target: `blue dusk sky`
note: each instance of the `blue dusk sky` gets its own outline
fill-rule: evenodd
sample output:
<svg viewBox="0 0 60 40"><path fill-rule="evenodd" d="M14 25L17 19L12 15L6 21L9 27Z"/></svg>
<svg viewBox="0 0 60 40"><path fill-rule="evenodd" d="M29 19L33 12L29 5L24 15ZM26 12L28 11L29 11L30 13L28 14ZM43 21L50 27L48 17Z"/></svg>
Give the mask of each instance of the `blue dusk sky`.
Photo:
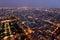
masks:
<svg viewBox="0 0 60 40"><path fill-rule="evenodd" d="M29 7L36 7L49 8L60 8L60 0L0 0L0 7L26 7L24 6Z"/></svg>

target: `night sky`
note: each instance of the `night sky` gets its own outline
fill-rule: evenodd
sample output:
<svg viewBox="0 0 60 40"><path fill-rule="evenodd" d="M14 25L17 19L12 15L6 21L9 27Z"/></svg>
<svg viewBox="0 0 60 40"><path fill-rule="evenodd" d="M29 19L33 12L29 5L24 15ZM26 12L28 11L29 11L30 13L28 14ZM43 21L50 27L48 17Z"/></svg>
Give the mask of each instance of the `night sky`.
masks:
<svg viewBox="0 0 60 40"><path fill-rule="evenodd" d="M0 7L42 7L45 8L43 7L50 8L60 8L60 0L0 0Z"/></svg>

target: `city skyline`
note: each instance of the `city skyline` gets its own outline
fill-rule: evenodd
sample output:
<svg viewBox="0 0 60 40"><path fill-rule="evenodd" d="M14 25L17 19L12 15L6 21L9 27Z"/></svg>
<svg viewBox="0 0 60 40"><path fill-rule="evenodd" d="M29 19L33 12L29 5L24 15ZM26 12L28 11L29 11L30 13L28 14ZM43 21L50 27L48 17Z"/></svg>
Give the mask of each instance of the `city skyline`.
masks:
<svg viewBox="0 0 60 40"><path fill-rule="evenodd" d="M48 8L60 8L60 0L0 0L0 7L35 7Z"/></svg>

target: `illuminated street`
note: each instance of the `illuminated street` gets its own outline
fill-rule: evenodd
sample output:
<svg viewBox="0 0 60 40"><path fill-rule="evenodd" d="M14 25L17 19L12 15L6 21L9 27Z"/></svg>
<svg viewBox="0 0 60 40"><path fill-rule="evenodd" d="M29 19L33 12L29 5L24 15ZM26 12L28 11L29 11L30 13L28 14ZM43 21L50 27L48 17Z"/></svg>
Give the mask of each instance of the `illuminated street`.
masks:
<svg viewBox="0 0 60 40"><path fill-rule="evenodd" d="M0 11L1 15L0 13L0 39L3 40L60 40L60 13L59 15L60 11L60 10L51 8L47 10L47 8L43 9L45 8L38 8L38 11L37 8L26 8L28 9L24 8L9 8L11 9L5 8L1 8ZM54 10L55 10L55 11L54 12Z"/></svg>

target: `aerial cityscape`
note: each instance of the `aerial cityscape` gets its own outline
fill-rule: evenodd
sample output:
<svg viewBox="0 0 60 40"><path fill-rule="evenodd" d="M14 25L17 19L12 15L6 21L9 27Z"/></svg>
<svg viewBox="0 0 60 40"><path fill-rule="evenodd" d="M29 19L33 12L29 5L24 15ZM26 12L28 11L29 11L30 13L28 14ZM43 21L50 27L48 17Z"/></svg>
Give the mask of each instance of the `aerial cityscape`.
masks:
<svg viewBox="0 0 60 40"><path fill-rule="evenodd" d="M60 40L60 0L0 0L0 40Z"/></svg>
<svg viewBox="0 0 60 40"><path fill-rule="evenodd" d="M27 8L23 7L25 8L0 8L0 39L3 40L60 40L60 9L56 8L48 8L50 9L46 8ZM9 39L10 38L12 39Z"/></svg>

